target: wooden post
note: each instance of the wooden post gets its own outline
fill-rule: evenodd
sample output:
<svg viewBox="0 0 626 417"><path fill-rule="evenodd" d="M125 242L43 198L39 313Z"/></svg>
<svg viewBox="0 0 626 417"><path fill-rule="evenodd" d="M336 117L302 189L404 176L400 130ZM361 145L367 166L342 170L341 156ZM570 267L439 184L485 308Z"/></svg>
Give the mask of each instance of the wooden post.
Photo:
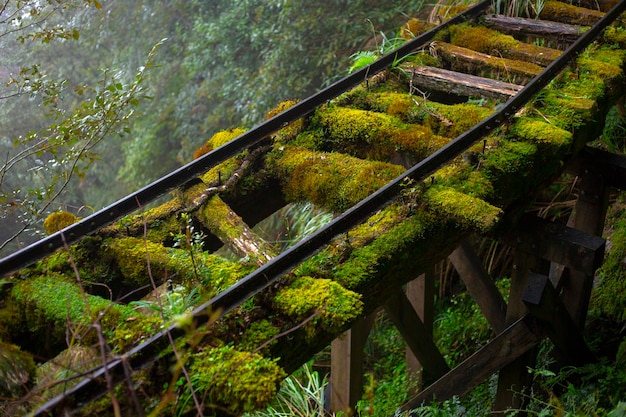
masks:
<svg viewBox="0 0 626 417"><path fill-rule="evenodd" d="M524 399L522 394L529 381L527 367L533 363L536 356L536 349L531 349L520 356L500 370L496 397L492 408L495 416L508 409L522 410ZM527 314L527 309L522 300L523 295L527 285L529 273L534 263L534 257L518 249L515 254L514 267L511 279L511 284L505 322L508 326ZM522 413L517 415L526 415Z"/></svg>
<svg viewBox="0 0 626 417"><path fill-rule="evenodd" d="M434 319L434 271L432 268L414 280L409 282L406 287L406 294L407 298L422 321L427 331L432 335ZM405 355L409 377L416 381L416 390L411 394L415 394L423 387L423 376L422 374L423 368L420 362L411 349L407 346Z"/></svg>
<svg viewBox="0 0 626 417"><path fill-rule="evenodd" d="M602 236L608 201L608 189L605 185L604 177L591 171L589 167L584 167L580 176L580 193L570 220L573 228L595 236ZM583 328L585 323L591 291L593 284L593 271L579 271L569 270L564 273L561 283L563 303L579 328Z"/></svg>
<svg viewBox="0 0 626 417"><path fill-rule="evenodd" d="M363 385L363 370L364 346L371 329L376 312L369 316L360 318L355 322L353 327L334 340L331 345L330 404L331 412L335 413L342 412L348 415L353 415L355 405L362 395Z"/></svg>

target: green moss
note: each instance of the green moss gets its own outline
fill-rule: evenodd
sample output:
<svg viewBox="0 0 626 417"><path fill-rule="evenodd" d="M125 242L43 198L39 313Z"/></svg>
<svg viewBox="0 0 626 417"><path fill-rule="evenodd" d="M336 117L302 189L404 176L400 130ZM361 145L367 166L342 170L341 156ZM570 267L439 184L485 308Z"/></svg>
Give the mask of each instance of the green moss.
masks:
<svg viewBox="0 0 626 417"><path fill-rule="evenodd" d="M293 139L304 129L305 123L303 119L298 119L284 127L274 134L274 140L277 142L285 142ZM291 107L297 104L298 102L294 100L287 100L282 102L277 106L268 112L266 116L266 120L276 116Z"/></svg>
<svg viewBox="0 0 626 417"><path fill-rule="evenodd" d="M357 109L332 106L327 106L317 111L312 121L313 126L319 126L326 139L321 150L328 151L340 151L360 158L387 161L398 151L404 151L419 159L423 158L449 141L449 139L433 134L430 128L420 125L407 125L396 117L385 114ZM405 100L400 105L404 107L409 103Z"/></svg>
<svg viewBox="0 0 626 417"><path fill-rule="evenodd" d="M615 44L621 48L626 47L626 28L622 27L614 26L610 26L604 31L603 38L604 42L610 45Z"/></svg>
<svg viewBox="0 0 626 417"><path fill-rule="evenodd" d="M237 128L233 128L235 129L231 129L217 132L203 145L195 151L193 156L195 160L196 159L205 154L229 142L244 133L245 133L245 130Z"/></svg>
<svg viewBox="0 0 626 417"><path fill-rule="evenodd" d="M160 283L167 274L168 257L167 256L168 252L166 248L160 244L133 237L128 237L111 240L107 245L105 250L107 255L116 260L118 267L122 274L126 284L131 284L137 286L150 284L150 273Z"/></svg>
<svg viewBox="0 0 626 417"><path fill-rule="evenodd" d="M109 341L115 353L122 353L126 352L131 348L138 345L143 341L154 335L166 325L159 316L146 316L135 311L133 314L129 314L125 319L120 321L114 328L112 332L112 336Z"/></svg>
<svg viewBox="0 0 626 417"><path fill-rule="evenodd" d="M435 219L430 214L419 211L377 238L368 245L361 248L354 248L348 252L348 259L344 262L333 265L332 278L346 288L359 292L364 285L371 284L373 277L379 276L380 272L390 269L392 264L400 264L404 261L408 261L408 254L417 248L417 243L421 241L430 226Z"/></svg>
<svg viewBox="0 0 626 417"><path fill-rule="evenodd" d="M241 350L248 351L255 351L262 345L280 333L280 329L275 326L267 320L264 320L252 322L246 329L237 347ZM265 349L261 350L262 353L268 350L269 346ZM278 340L274 340L271 344L275 344Z"/></svg>
<svg viewBox="0 0 626 417"><path fill-rule="evenodd" d="M532 170L534 166L537 150L537 146L531 143L523 142L503 142L501 145L486 152L481 164L483 168L485 175L498 191L498 200L502 202L509 202L513 196L524 195L535 186L529 179L532 175Z"/></svg>
<svg viewBox="0 0 626 417"><path fill-rule="evenodd" d="M626 213L622 210L622 215L614 225L614 231L610 237L611 247L602 266L598 271L597 274L600 279L596 289L594 290L592 300L592 306L619 322L626 322L626 268L625 264L626 260Z"/></svg>
<svg viewBox="0 0 626 417"><path fill-rule="evenodd" d="M215 348L205 348L193 354L193 362L189 368L195 393L199 398L203 398L206 406L223 407L234 415L263 408L273 399L276 394L279 384L286 375L284 371L272 360L268 360L257 354L246 352L240 352L229 346ZM186 391L180 399L179 404L189 404L189 410L193 407L190 397L190 393Z"/></svg>
<svg viewBox="0 0 626 417"><path fill-rule="evenodd" d="M570 132L548 123L541 119L534 119L526 117L524 118L517 118L511 127L509 132L516 138L520 140L536 144L540 149L554 152L560 150L564 150L572 144L573 136Z"/></svg>
<svg viewBox="0 0 626 417"><path fill-rule="evenodd" d="M52 234L70 225L75 223L79 220L74 214L64 211L51 213L44 221L44 228L48 234Z"/></svg>
<svg viewBox="0 0 626 417"><path fill-rule="evenodd" d="M36 372L36 367L32 355L21 351L19 347L0 341L0 396L5 403L10 400L17 400L28 394L28 389L33 383Z"/></svg>
<svg viewBox="0 0 626 417"><path fill-rule="evenodd" d="M294 320L300 322L315 313L320 317L312 320L305 325L308 337L313 339L318 331L327 331L339 329L356 319L362 312L363 305L360 299L360 295L344 288L336 282L326 279L316 279L309 277L299 277L289 286L280 290L274 298L274 307Z"/></svg>
<svg viewBox="0 0 626 417"><path fill-rule="evenodd" d="M429 209L433 211L441 221L445 219L455 222L462 229L485 233L492 229L501 217L502 213L501 209L493 206L483 200L468 195L449 188L437 187L430 187L424 195L424 199Z"/></svg>
<svg viewBox="0 0 626 417"><path fill-rule="evenodd" d="M113 329L125 315L132 314L132 309L126 306L114 304L109 300L83 293L76 283L62 275L50 272L46 275L16 283L11 292L10 302L19 315L19 320L15 323L6 324L18 328L13 330L18 334L26 328L31 332L40 335L42 341L47 340L52 344L66 344L66 327L69 326L74 329L80 329L84 332L91 323L99 321L104 330ZM87 344L95 341L95 335L92 331L89 337L82 336L82 342Z"/></svg>
<svg viewBox="0 0 626 417"><path fill-rule="evenodd" d="M336 153L315 152L295 147L285 147L274 152L268 163L281 181L286 198L290 201L308 200L319 206L323 206L332 211L343 211L378 189L403 172L401 166L379 162L371 162Z"/></svg>
<svg viewBox="0 0 626 417"><path fill-rule="evenodd" d="M601 12L579 7L564 2L562 1L546 1L542 9L539 17L543 19L556 21L571 24L585 26L590 26L596 23L605 14Z"/></svg>
<svg viewBox="0 0 626 417"><path fill-rule="evenodd" d="M451 41L452 44L470 49L498 57L503 57L512 59L529 60L534 63L542 65L547 65L554 60L562 53L558 50L537 46L519 41L513 37L485 27L477 27L466 24L461 24L450 27Z"/></svg>

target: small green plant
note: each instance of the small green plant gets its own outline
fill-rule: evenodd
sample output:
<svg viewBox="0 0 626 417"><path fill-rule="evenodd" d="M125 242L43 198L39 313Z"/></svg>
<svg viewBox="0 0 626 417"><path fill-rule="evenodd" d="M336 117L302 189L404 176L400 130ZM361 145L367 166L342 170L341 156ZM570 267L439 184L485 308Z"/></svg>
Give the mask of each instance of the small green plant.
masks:
<svg viewBox="0 0 626 417"><path fill-rule="evenodd" d="M369 66L382 56L387 54L398 48L407 41L406 39L401 36L397 35L393 37L388 37L385 33L381 32L379 34L381 40L380 44L376 41L376 49L373 51L359 51L354 53L350 57L352 64L349 68L348 73L352 73L362 68ZM399 59L395 59L392 65L395 69L406 57ZM375 32L373 25L370 20L370 25L372 25L372 31L376 40L378 37Z"/></svg>
<svg viewBox="0 0 626 417"><path fill-rule="evenodd" d="M341 413L337 414L333 414L324 409L324 404L325 400L324 393L327 383L326 378L321 378L317 371L313 371L311 363L307 363L283 381L276 397L272 403L264 410L246 414L245 417L308 417L341 416Z"/></svg>
<svg viewBox="0 0 626 417"><path fill-rule="evenodd" d="M136 309L145 309L153 311L159 314L165 322L176 319L178 316L182 316L189 312L198 302L200 298L200 287L195 287L190 291L185 287L180 284L171 289L168 289L164 292L159 301L140 300L130 302L129 305Z"/></svg>

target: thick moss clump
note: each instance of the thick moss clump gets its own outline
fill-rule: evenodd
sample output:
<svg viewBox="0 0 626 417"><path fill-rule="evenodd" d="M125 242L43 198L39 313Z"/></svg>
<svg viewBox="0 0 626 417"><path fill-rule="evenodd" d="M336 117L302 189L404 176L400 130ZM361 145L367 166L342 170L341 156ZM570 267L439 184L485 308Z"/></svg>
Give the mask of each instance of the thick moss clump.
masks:
<svg viewBox="0 0 626 417"><path fill-rule="evenodd" d="M132 316L134 312L132 308L126 306L115 304L108 300L82 292L76 283L62 275L53 272L46 275L32 278L16 283L12 289L6 310L14 312L10 316L14 322L2 324L12 327L12 335L21 335L25 330L38 339L38 343L33 348L46 350L41 354L48 354L67 346L67 337L66 330L68 326L72 329L72 333L78 336L81 343L89 344L97 341L94 329L89 329L92 323L98 322L105 333L113 329L126 317Z"/></svg>
<svg viewBox="0 0 626 417"><path fill-rule="evenodd" d="M195 393L199 398L203 398L205 406L210 408L212 404L219 408L224 408L235 415L265 407L275 396L280 383L286 376L285 372L272 360L267 359L255 353L237 351L231 347L226 346L217 348L207 347L193 354L193 362L189 368ZM183 405L181 412L193 409L190 392L186 391L178 403Z"/></svg>
<svg viewBox="0 0 626 417"><path fill-rule="evenodd" d="M462 229L475 231L481 233L485 233L491 230L499 220L502 214L502 210L489 204L483 200L468 195L449 188L435 187L431 187L425 192L424 197L426 203L429 209L433 211L442 220L447 219L454 222Z"/></svg>
<svg viewBox="0 0 626 417"><path fill-rule="evenodd" d="M298 133L300 133L304 128L306 122L302 119L298 119L284 127L274 134L274 139L276 142L287 141L291 140L296 137ZM266 120L276 116L284 111L297 104L297 101L293 100L287 100L282 102L277 106L269 111L266 116Z"/></svg>
<svg viewBox="0 0 626 417"><path fill-rule="evenodd" d="M78 221L78 218L74 214L64 211L56 212L49 215L44 221L44 226L46 233L51 234L63 229L68 226Z"/></svg>
<svg viewBox="0 0 626 417"><path fill-rule="evenodd" d="M305 325L308 337L313 338L317 332L343 328L348 323L355 320L362 312L363 305L360 299L360 295L344 288L336 282L326 279L316 279L309 277L300 277L289 286L279 291L274 298L274 305L277 310L287 315L296 321L300 322L314 314L319 315Z"/></svg>
<svg viewBox="0 0 626 417"><path fill-rule="evenodd" d="M380 162L367 161L336 153L317 152L295 147L284 147L275 151L269 163L281 181L286 198L290 201L309 200L315 204L340 213L345 210L383 186L403 172L403 168L397 165Z"/></svg>
<svg viewBox="0 0 626 417"><path fill-rule="evenodd" d="M503 202L510 202L514 196L524 195L535 186L529 179L532 175L532 170L534 166L537 150L537 146L533 144L525 142L502 142L499 147L487 151L482 161L482 165L485 175L498 191L498 201Z"/></svg>
<svg viewBox="0 0 626 417"><path fill-rule="evenodd" d="M269 346L274 344L278 341L276 340L269 343L269 341L280 333L280 329L265 319L263 320L254 322L249 325L242 336L237 347L240 350L254 352L267 342L268 344L261 352L263 353L267 352Z"/></svg>
<svg viewBox="0 0 626 417"><path fill-rule="evenodd" d="M216 133L199 148L195 150L193 158L196 159L225 144L229 142L244 133L245 133L245 130L236 128L233 129L222 131Z"/></svg>
<svg viewBox="0 0 626 417"><path fill-rule="evenodd" d="M405 152L417 159L423 158L449 141L449 139L433 134L430 128L420 125L410 125L406 124L396 117L385 114L357 109L328 106L316 112L312 120L313 126L319 128L326 139L319 150L330 151L340 151L361 158L388 161L398 152Z"/></svg>
<svg viewBox="0 0 626 417"><path fill-rule="evenodd" d="M551 152L560 153L565 150L572 144L573 136L570 132L548 123L543 120L526 117L526 118L517 118L510 128L509 133L514 137L520 140L536 144L540 149Z"/></svg>
<svg viewBox="0 0 626 417"><path fill-rule="evenodd" d="M480 52L499 57L503 57L513 59L524 60L544 66L549 64L559 56L561 52L557 50L525 43L517 40L513 37L485 27L476 27L465 24L450 27L451 44L471 49Z"/></svg>

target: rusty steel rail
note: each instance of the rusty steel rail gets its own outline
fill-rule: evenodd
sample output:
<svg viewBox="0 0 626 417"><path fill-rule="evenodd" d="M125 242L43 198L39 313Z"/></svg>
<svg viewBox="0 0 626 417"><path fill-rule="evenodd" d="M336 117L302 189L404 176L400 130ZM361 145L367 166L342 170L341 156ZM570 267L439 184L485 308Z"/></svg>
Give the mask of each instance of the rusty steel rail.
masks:
<svg viewBox="0 0 626 417"><path fill-rule="evenodd" d="M193 310L194 327L200 326L215 318L214 312L221 317L270 285L294 267L314 254L334 237L349 230L395 198L403 182L408 179L419 181L423 180L508 120L537 93L541 90L574 58L603 32L626 8L626 0L622 0L566 50L497 111L357 204L311 235L288 249L229 288ZM368 77L390 66L394 60L409 53L430 40L439 31L451 24L476 17L486 10L490 2L486 1L478 4L445 24L433 29L364 69L338 82L201 158L88 218L50 237L29 252L24 252L28 248L0 261L0 271L22 267L31 262L23 259L25 253L41 258L62 245L57 242L65 235L69 243L113 221L118 216L136 209L138 203L143 204L173 188L181 185L218 163L242 150L250 147L291 121L310 113L313 109ZM61 415L103 395L110 387L125 380L129 371L143 368L157 360L161 351L168 346L170 338L181 336L184 330L172 324L136 347L97 368L76 385L46 403L34 412L33 416Z"/></svg>

